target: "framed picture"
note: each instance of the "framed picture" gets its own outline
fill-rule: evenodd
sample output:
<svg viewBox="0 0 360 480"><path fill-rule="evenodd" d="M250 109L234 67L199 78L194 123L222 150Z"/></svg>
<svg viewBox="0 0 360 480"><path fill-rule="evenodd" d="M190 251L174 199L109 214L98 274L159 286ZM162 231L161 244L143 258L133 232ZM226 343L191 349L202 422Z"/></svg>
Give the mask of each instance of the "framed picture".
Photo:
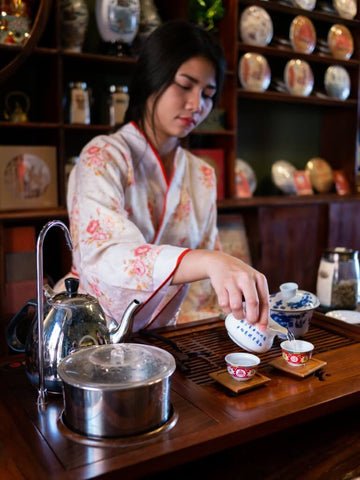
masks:
<svg viewBox="0 0 360 480"><path fill-rule="evenodd" d="M219 236L221 245L224 252L235 257L240 259L250 265L252 264L247 234L244 221L242 215L238 214L222 214L218 216L217 226L218 224Z"/></svg>
<svg viewBox="0 0 360 480"><path fill-rule="evenodd" d="M0 146L0 210L18 210L56 207L58 202L56 159L56 148L51 146Z"/></svg>
<svg viewBox="0 0 360 480"><path fill-rule="evenodd" d="M211 165L214 168L217 180L217 197L219 200L224 198L225 194L224 173L224 151L221 149L192 149L191 153L201 158Z"/></svg>

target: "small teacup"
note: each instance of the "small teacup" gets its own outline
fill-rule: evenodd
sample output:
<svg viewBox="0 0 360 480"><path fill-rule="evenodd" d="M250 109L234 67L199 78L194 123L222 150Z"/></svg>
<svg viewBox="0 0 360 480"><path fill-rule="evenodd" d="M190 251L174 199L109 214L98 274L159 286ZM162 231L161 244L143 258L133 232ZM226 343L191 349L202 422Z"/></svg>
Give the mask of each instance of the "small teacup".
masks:
<svg viewBox="0 0 360 480"><path fill-rule="evenodd" d="M233 379L237 381L244 381L249 380L254 377L260 363L260 358L255 355L248 353L237 352L226 355L225 359L227 366L227 370Z"/></svg>
<svg viewBox="0 0 360 480"><path fill-rule="evenodd" d="M286 340L288 341L283 341L280 345L282 352L282 357L286 360L288 364L295 367L300 366L304 366L311 359L314 348L314 346L312 343L302 340L291 340L293 341Z"/></svg>

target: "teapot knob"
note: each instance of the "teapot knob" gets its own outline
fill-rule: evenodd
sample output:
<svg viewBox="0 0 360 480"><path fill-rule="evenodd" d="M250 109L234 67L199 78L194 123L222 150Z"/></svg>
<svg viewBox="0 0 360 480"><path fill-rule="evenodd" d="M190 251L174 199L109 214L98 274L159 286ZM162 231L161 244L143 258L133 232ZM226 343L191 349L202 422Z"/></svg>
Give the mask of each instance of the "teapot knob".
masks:
<svg viewBox="0 0 360 480"><path fill-rule="evenodd" d="M78 291L79 283L79 279L72 277L70 277L65 279L65 283L66 291L70 299L76 296Z"/></svg>

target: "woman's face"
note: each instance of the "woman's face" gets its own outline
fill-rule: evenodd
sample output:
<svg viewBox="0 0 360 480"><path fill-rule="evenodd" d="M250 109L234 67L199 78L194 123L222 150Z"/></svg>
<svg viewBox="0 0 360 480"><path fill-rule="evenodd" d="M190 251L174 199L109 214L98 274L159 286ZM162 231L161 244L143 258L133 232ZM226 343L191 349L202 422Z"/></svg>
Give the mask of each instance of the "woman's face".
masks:
<svg viewBox="0 0 360 480"><path fill-rule="evenodd" d="M148 117L148 126L153 125L151 120L154 104L155 108L153 117L155 126L154 138L156 139L156 143L160 142L164 142L171 137L182 138L186 136L204 120L211 111L213 104L212 98L216 92L216 80L215 69L212 63L208 60L202 57L195 57L188 60L181 65L176 73L172 82L155 103L155 95L149 98L147 107Z"/></svg>

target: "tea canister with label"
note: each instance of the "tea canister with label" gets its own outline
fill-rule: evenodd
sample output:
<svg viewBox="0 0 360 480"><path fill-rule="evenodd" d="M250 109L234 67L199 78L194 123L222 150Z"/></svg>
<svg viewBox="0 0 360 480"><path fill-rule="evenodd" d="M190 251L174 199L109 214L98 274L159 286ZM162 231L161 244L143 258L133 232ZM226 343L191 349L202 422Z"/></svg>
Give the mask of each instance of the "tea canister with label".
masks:
<svg viewBox="0 0 360 480"><path fill-rule="evenodd" d="M125 85L118 86L112 85L109 88L109 122L111 126L122 124L124 121L126 111L128 107L129 102L128 87Z"/></svg>
<svg viewBox="0 0 360 480"><path fill-rule="evenodd" d="M68 86L68 120L70 124L90 124L90 103L88 87L86 82L70 82Z"/></svg>
<svg viewBox="0 0 360 480"><path fill-rule="evenodd" d="M317 281L317 297L319 298L321 307L328 309L354 309L357 307L359 291L359 266L358 251L341 247L337 247L334 249L328 249L324 251L319 267Z"/></svg>

